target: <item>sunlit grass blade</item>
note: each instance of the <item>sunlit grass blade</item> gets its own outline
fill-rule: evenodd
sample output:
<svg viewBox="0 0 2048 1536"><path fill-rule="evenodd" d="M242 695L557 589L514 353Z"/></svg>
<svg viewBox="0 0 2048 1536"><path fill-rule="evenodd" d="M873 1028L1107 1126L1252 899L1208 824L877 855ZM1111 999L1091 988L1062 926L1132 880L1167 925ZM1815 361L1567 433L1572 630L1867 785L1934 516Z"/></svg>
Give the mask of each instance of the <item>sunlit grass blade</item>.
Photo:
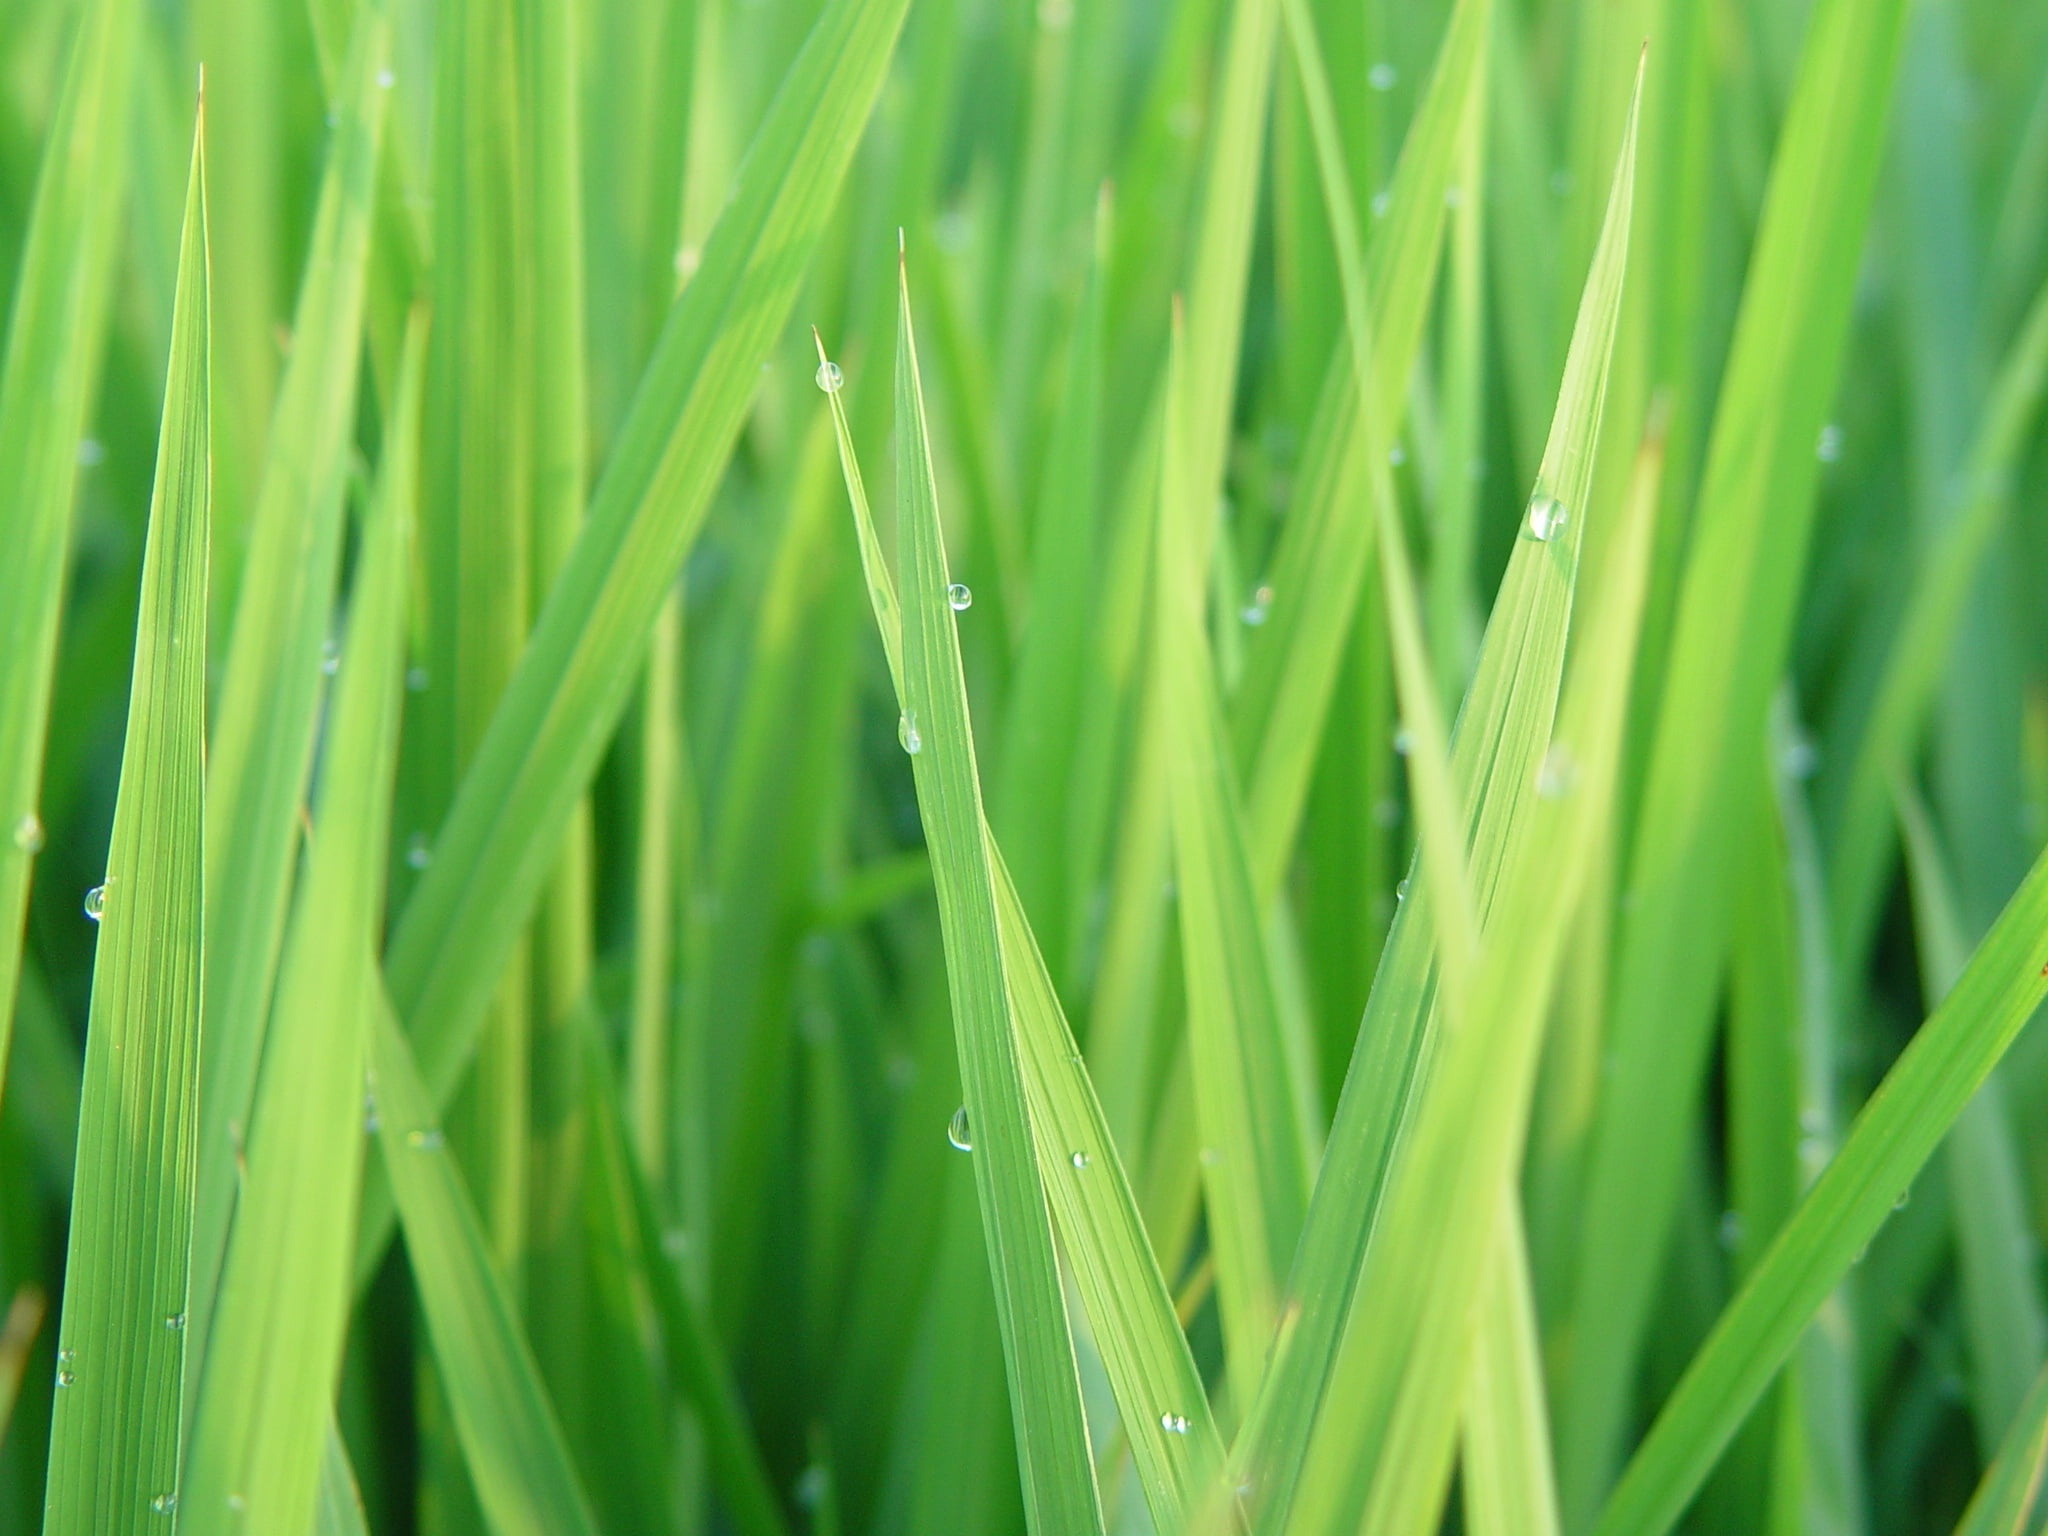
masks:
<svg viewBox="0 0 2048 1536"><path fill-rule="evenodd" d="M938 895L975 1174L1009 1376L1013 1420L1029 1525L1036 1536L1103 1529L1043 1184L1035 1155L1005 980L975 758L928 446L906 280L901 289L897 375L897 517L903 604L901 741L912 761Z"/></svg>
<svg viewBox="0 0 2048 1536"><path fill-rule="evenodd" d="M100 923L88 1024L43 1530L53 1536L152 1531L177 1507L194 1185L204 945L202 854L205 833L204 742L210 468L210 337L202 103L191 161L157 470L150 511L126 734L105 879L86 899L86 914Z"/></svg>
<svg viewBox="0 0 2048 1536"><path fill-rule="evenodd" d="M1712 430L1666 672L1656 683L1657 715L1640 811L1623 879L1633 898L1619 925L1609 1028L1610 1064L1591 1136L1571 1305L1573 1347L1558 1394L1560 1485L1567 1529L1581 1528L1598 1505L1620 1453L1639 1352L1707 1050L1733 892L1729 860L1719 857L1744 754L1760 750L1768 701L1781 676L1812 521L1819 432L1838 379L1905 8L1898 0L1824 0L1811 15L1797 87L1780 137Z"/></svg>
<svg viewBox="0 0 2048 1536"><path fill-rule="evenodd" d="M378 1106L378 1135L405 1238L407 1257L476 1497L493 1530L503 1536L595 1536L597 1528L507 1291L493 1266L487 1235L446 1145L434 1105L394 1016L381 994L367 1003L372 1092Z"/></svg>
<svg viewBox="0 0 2048 1536"><path fill-rule="evenodd" d="M2048 1370L2038 1375L1955 1529L1954 1536L2024 1536L2030 1511L2035 1506L2048 1459Z"/></svg>
<svg viewBox="0 0 2048 1536"><path fill-rule="evenodd" d="M1475 1323L1474 1362L1462 1423L1462 1484L1466 1526L1473 1536L1559 1536L1560 1531L1535 1303L1517 1203L1503 1200L1491 1266Z"/></svg>
<svg viewBox="0 0 2048 1536"><path fill-rule="evenodd" d="M583 525L435 844L434 858L393 935L386 963L393 1003L418 1036L421 1067L438 1103L450 1092L468 1058L488 992L560 849L563 831L634 685L636 658L707 507L748 407L763 356L785 320L877 92L905 9L905 0L837 0L822 14L776 98L694 275L678 300ZM366 1248L380 1249L389 1217L375 1205L366 1212Z"/></svg>
<svg viewBox="0 0 2048 1536"><path fill-rule="evenodd" d="M7 835L0 842L0 1091L4 1087L31 865L45 838L39 795L81 439L95 386L126 175L130 77L138 24L129 0L98 0L83 9L36 182L0 366L0 483L8 487L0 511L0 539L11 553L0 570L0 827Z"/></svg>
<svg viewBox="0 0 2048 1536"><path fill-rule="evenodd" d="M323 758L307 876L297 900L280 967L274 1030L269 1033L252 1106L239 1192L216 1300L187 1459L182 1527L195 1533L303 1529L314 1514L351 1296L352 1226L364 1154L365 1047L361 1035L382 908L403 661L425 327L422 313L411 331L372 517L358 567Z"/></svg>
<svg viewBox="0 0 2048 1536"><path fill-rule="evenodd" d="M389 25L376 5L362 7L343 76L348 82L329 152L296 313L293 347L279 391L210 740L207 878L208 926L214 960L207 975L206 1048L202 1066L199 1191L193 1242L192 1339L202 1354L235 1196L237 1144L246 1128L270 1009L274 969L284 933L322 690L323 649L341 549L374 187L385 95L376 82L388 59Z"/></svg>
<svg viewBox="0 0 2048 1536"><path fill-rule="evenodd" d="M1594 1528L1597 1536L1660 1536L1675 1523L1719 1454L1828 1294L1860 1253L2048 991L2048 965L2041 934L2048 931L2048 856L2042 857L1971 958L1951 992L1918 1032L1853 1123L1844 1144L1722 1316L1633 1458Z"/></svg>
<svg viewBox="0 0 2048 1536"><path fill-rule="evenodd" d="M311 1530L314 1536L370 1536L360 1495L339 1430L330 1421L324 1439L319 1471L319 1479Z"/></svg>

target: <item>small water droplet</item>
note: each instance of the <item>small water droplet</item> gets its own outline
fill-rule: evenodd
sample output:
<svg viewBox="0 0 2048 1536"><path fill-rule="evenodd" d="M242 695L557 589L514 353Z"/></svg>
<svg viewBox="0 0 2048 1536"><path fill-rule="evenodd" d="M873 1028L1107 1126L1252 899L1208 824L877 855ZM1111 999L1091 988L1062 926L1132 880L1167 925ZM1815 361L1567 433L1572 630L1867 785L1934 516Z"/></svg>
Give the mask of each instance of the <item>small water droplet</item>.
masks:
<svg viewBox="0 0 2048 1536"><path fill-rule="evenodd" d="M1909 1184L1896 1198L1891 1209L1895 1212L1903 1211L1911 1201L1911 1187Z"/></svg>
<svg viewBox="0 0 2048 1536"><path fill-rule="evenodd" d="M1216 1166L1222 1162L1222 1154L1218 1149L1211 1147L1201 1147L1198 1153L1198 1161L1205 1166Z"/></svg>
<svg viewBox="0 0 2048 1536"><path fill-rule="evenodd" d="M1090 1155L1083 1151L1077 1150L1071 1154L1070 1160L1072 1167L1078 1171L1087 1169L1091 1162Z"/></svg>
<svg viewBox="0 0 2048 1536"><path fill-rule="evenodd" d="M947 1138L952 1147L963 1152L972 1152L972 1143L967 1109L963 1104L954 1112L947 1129Z"/></svg>
<svg viewBox="0 0 2048 1536"><path fill-rule="evenodd" d="M1392 739L1392 747L1396 755L1403 756L1409 755L1413 748L1413 739L1409 730L1405 727L1401 727L1396 730Z"/></svg>
<svg viewBox="0 0 2048 1536"><path fill-rule="evenodd" d="M339 662L339 651L337 643L330 637L323 644L321 659L321 670L324 675L333 676L338 672Z"/></svg>
<svg viewBox="0 0 2048 1536"><path fill-rule="evenodd" d="M843 386L843 374L838 364L829 358L820 362L815 374L815 381L819 389L828 394L836 394Z"/></svg>
<svg viewBox="0 0 2048 1536"><path fill-rule="evenodd" d="M1444 203L1447 208L1455 209L1462 206L1464 198L1463 190L1460 186L1453 184L1447 186L1444 193Z"/></svg>
<svg viewBox="0 0 2048 1536"><path fill-rule="evenodd" d="M387 67L378 71L376 78L376 83L380 90L391 90L395 83L395 76L393 71Z"/></svg>
<svg viewBox="0 0 2048 1536"><path fill-rule="evenodd" d="M1537 772L1535 787L1538 798L1559 800L1572 789L1577 780L1577 765L1568 748L1561 743L1553 743L1546 752Z"/></svg>
<svg viewBox="0 0 2048 1536"><path fill-rule="evenodd" d="M407 865L415 871L426 869L431 857L431 851L425 833L416 831L411 836L408 842L405 857Z"/></svg>
<svg viewBox="0 0 2048 1536"><path fill-rule="evenodd" d="M411 1130L407 1136L407 1144L415 1150L424 1151L440 1151L444 1145L443 1132L438 1128L429 1128Z"/></svg>
<svg viewBox="0 0 2048 1536"><path fill-rule="evenodd" d="M899 717L898 737L899 743L907 754L915 755L921 751L922 741L915 719L914 712L905 709Z"/></svg>
<svg viewBox="0 0 2048 1536"><path fill-rule="evenodd" d="M104 444L91 437L84 437L79 440L76 451L76 460L79 466L86 468L94 467L103 462L105 455Z"/></svg>
<svg viewBox="0 0 2048 1536"><path fill-rule="evenodd" d="M1367 80L1369 85L1373 90L1384 93L1392 90L1398 81L1397 70L1391 62L1381 61L1375 63L1368 71Z"/></svg>
<svg viewBox="0 0 2048 1536"><path fill-rule="evenodd" d="M1410 889L1410 882L1406 877L1397 883L1395 890L1395 901L1405 901Z"/></svg>
<svg viewBox="0 0 2048 1536"><path fill-rule="evenodd" d="M1528 508L1527 527L1530 536L1539 541L1548 541L1564 528L1569 517L1563 504L1550 496L1540 494L1532 498Z"/></svg>
<svg viewBox="0 0 2048 1536"><path fill-rule="evenodd" d="M75 1351L68 1349L60 1349L57 1356L56 1386L60 1388L68 1388L76 1382L76 1360Z"/></svg>
<svg viewBox="0 0 2048 1536"><path fill-rule="evenodd" d="M671 1260L679 1262L688 1255L690 1248L690 1239L687 1230L681 1227L671 1227L664 1230L661 1243L664 1252Z"/></svg>
<svg viewBox="0 0 2048 1536"><path fill-rule="evenodd" d="M430 682L430 675L427 668L418 665L408 668L405 677L405 685L408 691L415 693L422 693L428 689Z"/></svg>
<svg viewBox="0 0 2048 1536"><path fill-rule="evenodd" d="M83 910L86 917L95 922L101 921L104 913L106 897L106 886L102 884L89 889L83 900Z"/></svg>
<svg viewBox="0 0 2048 1536"><path fill-rule="evenodd" d="M1405 447L1398 442L1390 446L1388 453L1388 461L1390 466L1398 468L1405 464L1406 458Z"/></svg>
<svg viewBox="0 0 2048 1536"><path fill-rule="evenodd" d="M828 1474L822 1465L812 1464L803 1469L794 1482L792 1491L795 1502L802 1508L815 1509L823 1502L829 1486Z"/></svg>
<svg viewBox="0 0 2048 1536"><path fill-rule="evenodd" d="M1840 461L1843 445L1843 430L1838 424L1828 423L1821 428L1816 445L1816 455L1821 462L1830 464Z"/></svg>
<svg viewBox="0 0 2048 1536"><path fill-rule="evenodd" d="M1569 195L1573 184L1569 169L1559 168L1552 171L1548 180L1549 188L1553 195L1561 198Z"/></svg>
<svg viewBox="0 0 2048 1536"><path fill-rule="evenodd" d="M1190 1430L1190 1420L1184 1415L1169 1411L1161 1415L1160 1422L1162 1429L1169 1433L1186 1436Z"/></svg>
<svg viewBox="0 0 2048 1536"><path fill-rule="evenodd" d="M949 607L956 612L964 612L972 606L973 596L970 588L965 584L956 582L949 585L946 594Z"/></svg>
<svg viewBox="0 0 2048 1536"><path fill-rule="evenodd" d="M695 244L686 244L678 247L673 257L673 269L678 281L687 281L698 269L701 263L701 251Z"/></svg>
<svg viewBox="0 0 2048 1536"><path fill-rule="evenodd" d="M1819 764L1819 749L1809 737L1799 734L1786 743L1781 754L1781 770L1788 777L1795 780L1807 780L1817 772Z"/></svg>
<svg viewBox="0 0 2048 1536"><path fill-rule="evenodd" d="M244 1495L238 1492L232 1492L227 1495L226 1504L229 1511L233 1513L240 1513L246 1510L246 1500Z"/></svg>
<svg viewBox="0 0 2048 1536"><path fill-rule="evenodd" d="M161 1515L168 1515L175 1512L178 1502L177 1496L173 1491L157 1494L150 1502L151 1512Z"/></svg>
<svg viewBox="0 0 2048 1536"><path fill-rule="evenodd" d="M1038 24L1046 31L1057 32L1066 30L1071 24L1073 14L1071 0L1042 0L1037 9Z"/></svg>
<svg viewBox="0 0 2048 1536"><path fill-rule="evenodd" d="M1374 194L1370 200L1370 212L1374 218L1385 218L1391 206L1391 197L1389 192L1383 190Z"/></svg>
<svg viewBox="0 0 2048 1536"><path fill-rule="evenodd" d="M1740 1246L1743 1235L1743 1222L1739 1211L1731 1209L1724 1211L1719 1220L1717 1232L1721 1247L1726 1251L1734 1251Z"/></svg>
<svg viewBox="0 0 2048 1536"><path fill-rule="evenodd" d="M164 1326L167 1330L175 1332L183 1330L186 1326L186 1314L182 1311L165 1317Z"/></svg>
<svg viewBox="0 0 2048 1536"><path fill-rule="evenodd" d="M44 845L45 831L38 815L32 811L21 816L14 825L12 839L15 847L23 853L32 855L39 852Z"/></svg>
<svg viewBox="0 0 2048 1536"><path fill-rule="evenodd" d="M1241 610L1240 617L1244 624L1255 627L1264 624L1269 616L1274 593L1270 584L1260 584L1253 592L1249 600Z"/></svg>

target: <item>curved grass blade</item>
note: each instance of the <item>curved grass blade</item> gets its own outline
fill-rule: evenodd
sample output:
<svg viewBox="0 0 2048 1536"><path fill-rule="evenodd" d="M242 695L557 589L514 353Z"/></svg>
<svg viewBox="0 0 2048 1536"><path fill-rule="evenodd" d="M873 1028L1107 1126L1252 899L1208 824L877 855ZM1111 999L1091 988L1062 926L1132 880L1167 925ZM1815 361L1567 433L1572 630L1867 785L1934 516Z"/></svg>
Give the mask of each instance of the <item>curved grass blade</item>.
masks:
<svg viewBox="0 0 2048 1536"><path fill-rule="evenodd" d="M2048 855L2042 856L1978 948L1947 998L1920 1029L1853 1123L1844 1143L1723 1314L1656 1420L1594 1526L1595 1536L1661 1536L1674 1525L1730 1438L1829 1294L1854 1262L2048 991Z"/></svg>
<svg viewBox="0 0 2048 1536"><path fill-rule="evenodd" d="M2036 1379L1957 1526L1953 1536L2024 1536L2030 1511L2035 1507L2048 1461L2048 1370L2042 1371Z"/></svg>
<svg viewBox="0 0 2048 1536"><path fill-rule="evenodd" d="M1560 1487L1567 1529L1581 1529L1598 1505L1619 1454L1642 1341L1706 1056L1734 892L1719 845L1738 809L1742 754L1760 752L1769 699L1781 676L1812 519L1819 430L1837 383L1902 29L1902 0L1823 0L1812 12L1801 75L1778 147L1707 452L1685 571L1625 882L1634 899L1621 918L1608 1033L1611 1058L1589 1143L1569 1330L1575 1344L1559 1397Z"/></svg>
<svg viewBox="0 0 2048 1536"><path fill-rule="evenodd" d="M899 266L899 348L897 370L898 557L907 594L902 642L904 705L900 738L911 757L937 888L976 1179L1006 1359L1027 1521L1035 1536L1102 1531L1102 1514L1090 1459L1072 1345L1023 1085L1003 967L979 786L926 433L906 280Z"/></svg>
<svg viewBox="0 0 2048 1536"><path fill-rule="evenodd" d="M156 476L150 510L127 727L105 882L88 897L88 913L100 922L86 1044L44 1524L48 1536L109 1536L162 1529L162 1515L177 1509L194 1182L203 966L204 721L210 473L210 341L202 103L193 144Z"/></svg>
<svg viewBox="0 0 2048 1536"><path fill-rule="evenodd" d="M597 1527L504 1283L494 1270L486 1234L444 1140L429 1092L380 987L367 1017L372 1090L378 1106L379 1138L435 1358L479 1504L497 1536L596 1536Z"/></svg>
<svg viewBox="0 0 2048 1536"><path fill-rule="evenodd" d="M124 190L136 21L131 0L98 0L85 8L48 134L21 254L0 380L0 539L9 553L0 577L0 831L0 1067L0 1091L4 1089L30 871L44 834L38 803L80 441L96 381Z"/></svg>
<svg viewBox="0 0 2048 1536"><path fill-rule="evenodd" d="M315 1510L351 1298L352 1229L364 1153L365 1048L361 1035L381 914L401 693L425 329L422 311L408 335L377 497L358 571L323 762L308 867L282 958L275 1005L280 1026L269 1034L251 1111L247 1150L193 1422L181 1528L192 1533L305 1529Z"/></svg>

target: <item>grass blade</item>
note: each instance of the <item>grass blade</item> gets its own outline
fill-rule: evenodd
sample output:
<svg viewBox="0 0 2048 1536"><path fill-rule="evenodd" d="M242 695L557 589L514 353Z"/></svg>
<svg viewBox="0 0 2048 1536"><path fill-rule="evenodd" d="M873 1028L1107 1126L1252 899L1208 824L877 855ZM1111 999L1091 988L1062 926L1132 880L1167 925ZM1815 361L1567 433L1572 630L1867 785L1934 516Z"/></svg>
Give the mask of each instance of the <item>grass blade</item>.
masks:
<svg viewBox="0 0 2048 1536"><path fill-rule="evenodd" d="M50 1536L151 1531L177 1506L194 1184L203 960L204 727L210 470L210 347L202 106L191 161L156 479L152 495L126 737L105 881L88 899L88 913L100 922L85 1056L44 1527Z"/></svg>

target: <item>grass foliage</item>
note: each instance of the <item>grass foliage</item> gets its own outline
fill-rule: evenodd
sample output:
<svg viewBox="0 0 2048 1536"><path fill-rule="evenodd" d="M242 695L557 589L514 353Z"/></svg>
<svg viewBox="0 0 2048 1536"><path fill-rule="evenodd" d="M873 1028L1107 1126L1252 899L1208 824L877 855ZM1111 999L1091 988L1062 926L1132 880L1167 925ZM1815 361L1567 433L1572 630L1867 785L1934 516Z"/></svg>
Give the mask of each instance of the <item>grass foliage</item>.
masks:
<svg viewBox="0 0 2048 1536"><path fill-rule="evenodd" d="M2048 7L2035 0L1143 0L12 0L0 50L0 1362L0 1531L211 1536L981 1536L1792 1536L2037 1536L2048 1528L2048 1042L2031 1026L2048 986Z"/></svg>

